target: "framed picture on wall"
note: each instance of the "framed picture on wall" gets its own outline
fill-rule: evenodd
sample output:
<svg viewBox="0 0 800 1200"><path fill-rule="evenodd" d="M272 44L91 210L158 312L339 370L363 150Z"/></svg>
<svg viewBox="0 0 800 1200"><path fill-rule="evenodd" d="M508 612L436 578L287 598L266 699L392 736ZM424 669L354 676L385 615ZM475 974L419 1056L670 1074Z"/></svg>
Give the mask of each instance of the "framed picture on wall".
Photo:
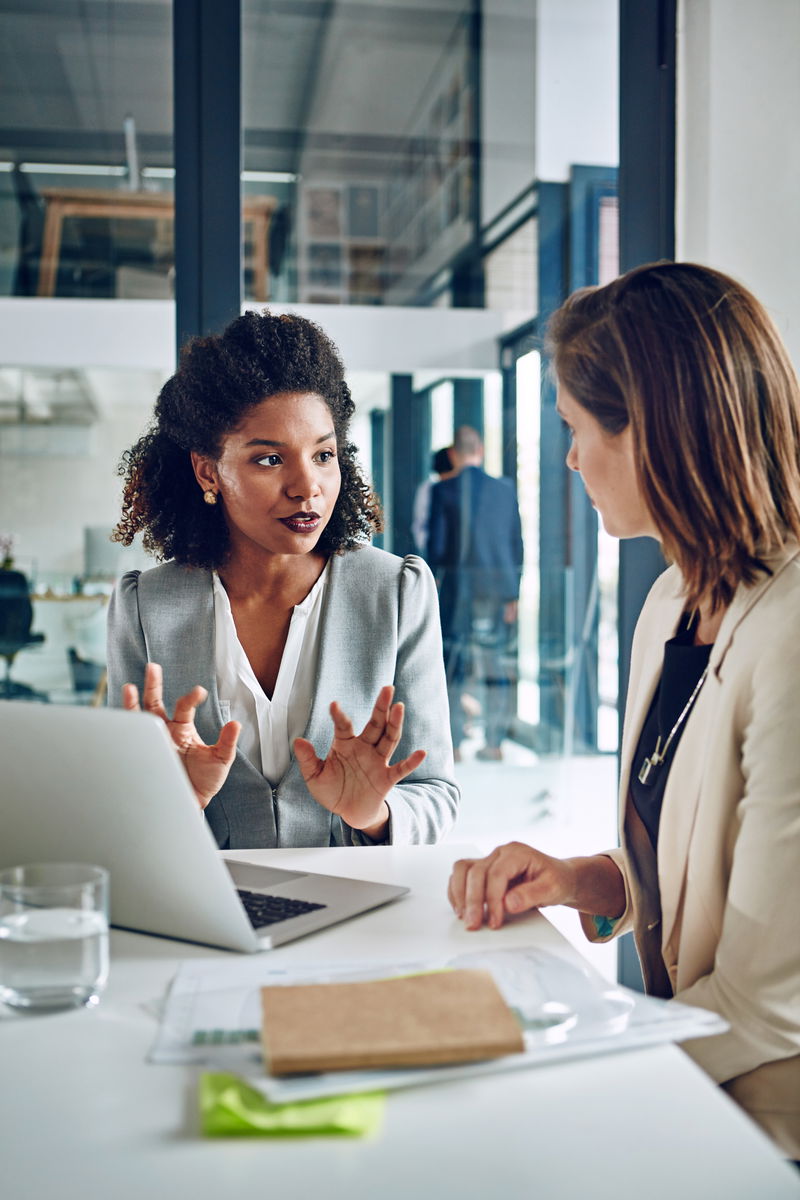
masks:
<svg viewBox="0 0 800 1200"><path fill-rule="evenodd" d="M313 239L339 238L342 233L342 198L340 190L336 188L310 188L305 191L306 205L306 220L308 237Z"/></svg>
<svg viewBox="0 0 800 1200"><path fill-rule="evenodd" d="M447 125L457 121L461 105L462 97L462 81L460 73L456 73L452 78L445 99L445 121Z"/></svg>
<svg viewBox="0 0 800 1200"><path fill-rule="evenodd" d="M375 238L379 236L379 192L377 186L361 185L353 185L348 188L348 233L351 238Z"/></svg>
<svg viewBox="0 0 800 1200"><path fill-rule="evenodd" d="M349 249L349 295L351 303L360 304L376 304L382 301L385 251L383 247L351 245Z"/></svg>
<svg viewBox="0 0 800 1200"><path fill-rule="evenodd" d="M446 224L448 225L457 220L460 214L460 192L461 190L459 177L456 173L452 174L447 183L446 210Z"/></svg>
<svg viewBox="0 0 800 1200"><path fill-rule="evenodd" d="M308 249L308 273L309 283L315 287L335 289L342 287L342 247L339 243L317 242L311 242Z"/></svg>

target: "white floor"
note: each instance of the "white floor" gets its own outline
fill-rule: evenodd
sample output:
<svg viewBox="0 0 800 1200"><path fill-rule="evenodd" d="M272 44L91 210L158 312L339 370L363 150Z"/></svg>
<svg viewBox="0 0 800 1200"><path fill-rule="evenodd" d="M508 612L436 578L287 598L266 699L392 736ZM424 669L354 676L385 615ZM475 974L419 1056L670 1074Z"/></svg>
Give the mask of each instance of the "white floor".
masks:
<svg viewBox="0 0 800 1200"><path fill-rule="evenodd" d="M459 818L448 840L475 846L481 854L488 854L494 847L510 840L524 841L551 855L565 856L594 853L617 844L616 821L616 757L612 755L578 756L567 759L555 756L540 757L515 743L504 742L502 762L483 762L473 757L480 743L479 739L462 743L462 760L455 769L462 794ZM546 915L608 979L617 980L616 944L592 945L584 937L575 911L559 908L547 908Z"/></svg>

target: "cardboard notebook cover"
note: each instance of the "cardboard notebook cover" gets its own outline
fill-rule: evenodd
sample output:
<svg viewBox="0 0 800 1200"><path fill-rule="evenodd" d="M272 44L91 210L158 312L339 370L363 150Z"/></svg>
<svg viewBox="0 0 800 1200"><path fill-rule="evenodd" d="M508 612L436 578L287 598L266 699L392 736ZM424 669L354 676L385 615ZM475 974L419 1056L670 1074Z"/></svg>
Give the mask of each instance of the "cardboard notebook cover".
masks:
<svg viewBox="0 0 800 1200"><path fill-rule="evenodd" d="M412 1067L483 1060L525 1050L521 1029L488 970L461 969L374 981L262 987L262 1037L266 1069L271 1075L402 1066Z"/></svg>

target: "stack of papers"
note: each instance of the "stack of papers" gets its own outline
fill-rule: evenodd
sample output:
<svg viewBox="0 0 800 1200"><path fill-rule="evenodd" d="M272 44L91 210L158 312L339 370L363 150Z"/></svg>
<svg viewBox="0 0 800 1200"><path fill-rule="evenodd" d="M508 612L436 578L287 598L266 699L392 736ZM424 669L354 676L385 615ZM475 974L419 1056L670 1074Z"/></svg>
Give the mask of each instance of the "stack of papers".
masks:
<svg viewBox="0 0 800 1200"><path fill-rule="evenodd" d="M528 1067L724 1032L729 1027L717 1014L671 1001L663 1001L608 983L587 963L534 947L463 954L440 962L335 963L302 967L277 967L264 955L232 960L195 960L182 963L167 995L158 1034L149 1057L151 1062L195 1064L213 1071L232 1072L244 1077L274 1104L318 1097L396 1088ZM266 1076L261 1051L261 987L383 979L451 968L488 969L522 1027L525 1051L492 1060L434 1067L342 1070L287 1077ZM353 1015L353 1039L358 1040L358 1014Z"/></svg>

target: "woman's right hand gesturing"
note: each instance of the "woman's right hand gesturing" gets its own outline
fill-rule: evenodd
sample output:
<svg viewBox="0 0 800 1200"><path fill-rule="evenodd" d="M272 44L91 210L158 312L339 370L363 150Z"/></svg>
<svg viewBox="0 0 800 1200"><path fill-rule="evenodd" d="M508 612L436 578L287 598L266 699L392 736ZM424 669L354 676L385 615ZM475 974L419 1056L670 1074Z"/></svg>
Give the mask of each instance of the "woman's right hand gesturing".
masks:
<svg viewBox="0 0 800 1200"><path fill-rule="evenodd" d="M173 718L169 717L163 702L163 676L160 664L148 663L145 668L144 682L141 703L138 688L133 684L124 684L122 690L123 708L129 711L146 711L160 717L166 724L173 742L178 750L200 807L204 809L224 784L235 755L240 726L237 721L230 721L222 727L217 743L210 745L205 744L197 732L194 721L196 709L208 697L206 689L198 685L176 702Z"/></svg>

